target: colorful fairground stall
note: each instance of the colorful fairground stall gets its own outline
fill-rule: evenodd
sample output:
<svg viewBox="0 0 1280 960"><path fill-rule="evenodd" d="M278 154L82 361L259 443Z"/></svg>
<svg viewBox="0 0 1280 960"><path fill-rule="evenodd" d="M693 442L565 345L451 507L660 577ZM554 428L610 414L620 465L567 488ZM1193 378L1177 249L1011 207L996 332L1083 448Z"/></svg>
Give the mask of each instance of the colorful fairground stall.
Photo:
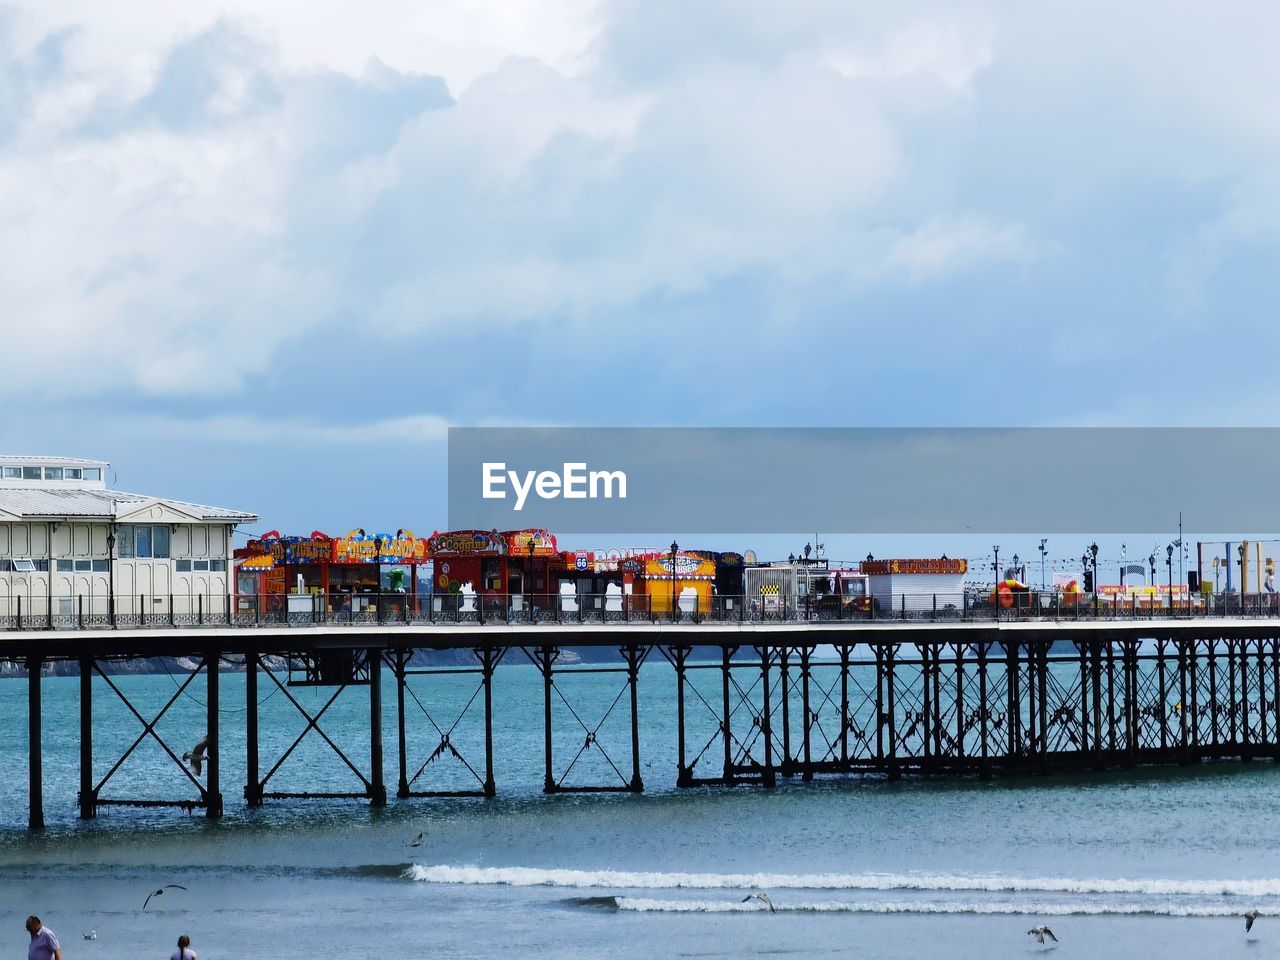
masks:
<svg viewBox="0 0 1280 960"><path fill-rule="evenodd" d="M332 537L318 530L307 537L282 536L275 530L235 551L237 608L243 612L253 611L255 603L263 614L287 608L288 612L332 615L376 613L380 599L388 616L416 607L418 567L428 561L427 541L402 528L393 535L382 533L369 535L362 529L356 529L341 537Z"/></svg>
<svg viewBox="0 0 1280 960"><path fill-rule="evenodd" d="M527 603L535 608L550 608L558 591L555 574L560 565L555 536L543 528L504 532L475 530L436 532L428 540L428 554L433 562L433 585L438 611L466 610L477 601L483 604L485 612L501 613L503 606L512 611L524 610Z"/></svg>
<svg viewBox="0 0 1280 960"><path fill-rule="evenodd" d="M671 614L675 602L680 613L710 615L713 608L713 590L716 577L716 563L694 552L675 552L631 558L622 562L621 566L624 577L623 591L634 596L633 608L639 612L655 614Z"/></svg>

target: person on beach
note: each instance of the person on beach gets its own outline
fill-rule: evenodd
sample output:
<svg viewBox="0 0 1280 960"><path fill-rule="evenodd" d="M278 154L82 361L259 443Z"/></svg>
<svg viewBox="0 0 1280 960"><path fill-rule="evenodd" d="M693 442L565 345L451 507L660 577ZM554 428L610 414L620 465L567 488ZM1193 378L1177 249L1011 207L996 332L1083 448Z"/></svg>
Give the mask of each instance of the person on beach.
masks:
<svg viewBox="0 0 1280 960"><path fill-rule="evenodd" d="M170 960L198 960L197 954L190 948L190 937L184 934L179 936L177 943L178 948L171 956Z"/></svg>
<svg viewBox="0 0 1280 960"><path fill-rule="evenodd" d="M31 938L28 950L28 960L62 960L59 941L54 933L43 925L37 916L31 915L26 919L25 926Z"/></svg>

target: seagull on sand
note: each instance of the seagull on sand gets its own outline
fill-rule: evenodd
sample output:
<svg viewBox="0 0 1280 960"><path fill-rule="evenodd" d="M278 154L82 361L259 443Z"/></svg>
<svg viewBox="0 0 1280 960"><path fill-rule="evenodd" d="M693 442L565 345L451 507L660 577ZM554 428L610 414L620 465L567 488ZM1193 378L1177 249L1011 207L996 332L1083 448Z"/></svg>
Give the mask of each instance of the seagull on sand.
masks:
<svg viewBox="0 0 1280 960"><path fill-rule="evenodd" d="M182 759L189 762L196 775L200 776L202 772L202 765L206 758L206 754L209 738L207 735L199 741L191 751L183 754Z"/></svg>
<svg viewBox="0 0 1280 960"><path fill-rule="evenodd" d="M768 894L761 892L752 892L742 899L742 904L754 899L758 900L767 905L771 913L777 912Z"/></svg>
<svg viewBox="0 0 1280 960"><path fill-rule="evenodd" d="M1250 931L1255 921L1259 916L1259 912L1257 909L1253 909L1243 914L1245 925L1246 934Z"/></svg>
<svg viewBox="0 0 1280 960"><path fill-rule="evenodd" d="M424 833L420 832L413 840L408 846L412 848L416 848L420 846L422 841L424 838Z"/></svg>
<svg viewBox="0 0 1280 960"><path fill-rule="evenodd" d="M143 910L145 911L151 899L155 897L163 895L166 889L178 889L186 891L187 887L177 884L168 884L163 887L157 889L148 895L144 904Z"/></svg>
<svg viewBox="0 0 1280 960"><path fill-rule="evenodd" d="M1027 931L1028 935L1034 936L1037 942L1043 944L1045 941L1046 937L1056 943L1058 940L1049 927L1041 925Z"/></svg>

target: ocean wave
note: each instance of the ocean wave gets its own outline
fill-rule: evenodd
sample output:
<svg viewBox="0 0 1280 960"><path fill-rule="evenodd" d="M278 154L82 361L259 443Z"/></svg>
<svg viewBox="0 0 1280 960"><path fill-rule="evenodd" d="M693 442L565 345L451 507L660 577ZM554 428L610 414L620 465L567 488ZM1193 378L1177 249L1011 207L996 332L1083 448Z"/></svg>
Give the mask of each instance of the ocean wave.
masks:
<svg viewBox="0 0 1280 960"><path fill-rule="evenodd" d="M1023 902L1008 901L986 902L923 901L848 901L780 902L775 899L774 908L777 913L802 913L956 915L1059 916L1154 916L1195 918L1238 917L1243 911L1229 905L1164 903L1150 904ZM701 900L674 900L617 896L569 900L570 905L638 912L683 913L770 913L769 909L756 902ZM1260 911L1261 916L1280 916L1280 910Z"/></svg>
<svg viewBox="0 0 1280 960"><path fill-rule="evenodd" d="M643 872L522 867L491 867L411 864L401 875L414 881L441 884L530 886L656 890L673 889L757 889L895 891L940 891L1000 893L1121 894L1168 896L1199 896L1280 897L1280 878L1238 879L1100 878L1027 877L994 874L990 875L867 873L818 873L812 874Z"/></svg>

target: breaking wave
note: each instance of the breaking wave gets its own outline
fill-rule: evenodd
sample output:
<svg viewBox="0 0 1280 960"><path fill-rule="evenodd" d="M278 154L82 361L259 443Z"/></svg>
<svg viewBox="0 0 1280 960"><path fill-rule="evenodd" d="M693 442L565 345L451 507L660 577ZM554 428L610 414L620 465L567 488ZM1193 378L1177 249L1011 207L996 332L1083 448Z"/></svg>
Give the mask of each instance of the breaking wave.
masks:
<svg viewBox="0 0 1280 960"><path fill-rule="evenodd" d="M994 874L987 875L875 873L701 873L555 869L528 867L491 867L412 864L400 874L410 880L427 883L467 885L502 885L524 887L604 888L620 890L723 889L897 891L938 892L1100 894L1218 897L1280 897L1280 878L1233 879L1096 878L1028 877Z"/></svg>

